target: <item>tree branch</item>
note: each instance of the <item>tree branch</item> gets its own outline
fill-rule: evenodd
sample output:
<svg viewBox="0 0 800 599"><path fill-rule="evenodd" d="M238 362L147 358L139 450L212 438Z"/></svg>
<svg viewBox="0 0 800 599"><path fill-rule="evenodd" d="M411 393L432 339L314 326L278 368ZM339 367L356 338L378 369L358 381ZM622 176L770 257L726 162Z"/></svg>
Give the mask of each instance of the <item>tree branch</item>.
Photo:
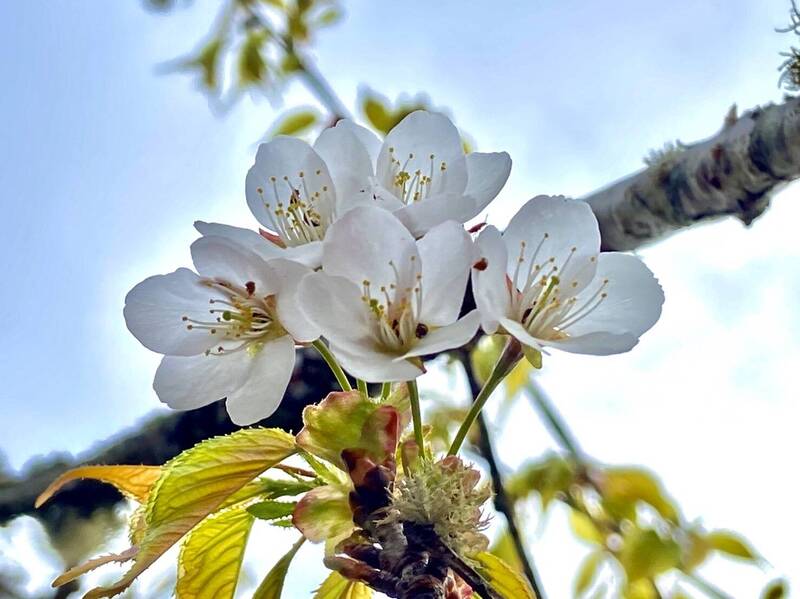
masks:
<svg viewBox="0 0 800 599"><path fill-rule="evenodd" d="M658 240L680 229L725 216L733 216L748 225L765 211L773 194L787 182L800 177L800 98L789 98L784 103L755 109L737 118L734 107L725 119L723 129L713 137L691 145L668 148L651 158L649 167L585 198L595 212L599 222L604 250L628 251Z"/></svg>

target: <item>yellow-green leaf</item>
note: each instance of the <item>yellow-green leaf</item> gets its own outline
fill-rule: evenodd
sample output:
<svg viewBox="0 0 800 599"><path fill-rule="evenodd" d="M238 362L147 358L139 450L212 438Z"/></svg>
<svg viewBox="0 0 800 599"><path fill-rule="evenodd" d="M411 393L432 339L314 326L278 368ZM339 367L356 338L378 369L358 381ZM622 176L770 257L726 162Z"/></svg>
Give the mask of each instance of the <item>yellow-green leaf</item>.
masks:
<svg viewBox="0 0 800 599"><path fill-rule="evenodd" d="M651 581L647 579L639 579L628 584L624 590L623 595L623 599L658 599L659 595L656 589Z"/></svg>
<svg viewBox="0 0 800 599"><path fill-rule="evenodd" d="M488 551L493 554L520 572L522 571L523 565L518 554L512 538L507 528L496 540Z"/></svg>
<svg viewBox="0 0 800 599"><path fill-rule="evenodd" d="M230 435L209 439L182 453L165 465L162 473L149 495L144 514L139 525L143 530L136 535L141 540L133 565L121 579L109 586L96 588L88 592L83 599L97 599L121 593L160 556L203 519L215 511L262 472L278 463L296 451L294 437L278 429L253 428L238 431Z"/></svg>
<svg viewBox="0 0 800 599"><path fill-rule="evenodd" d="M254 518L243 508L231 508L217 513L204 520L189 533L182 545L178 562L178 576L175 590L177 599L231 599L234 595L238 580L245 549Z"/></svg>
<svg viewBox="0 0 800 599"><path fill-rule="evenodd" d="M608 468L604 472L600 483L604 500L604 507L617 516L629 517L636 501L642 501L650 505L663 517L674 522L678 520L678 513L671 501L666 497L658 480L648 471L638 468Z"/></svg>
<svg viewBox="0 0 800 599"><path fill-rule="evenodd" d="M292 502L272 501L270 500L253 504L246 509L249 513L257 518L265 520L273 520L287 517L293 513L296 503Z"/></svg>
<svg viewBox="0 0 800 599"><path fill-rule="evenodd" d="M295 555L306 539L302 536L292 547L272 568L253 595L251 599L280 599L288 569Z"/></svg>
<svg viewBox="0 0 800 599"><path fill-rule="evenodd" d="M248 34L241 48L238 63L238 72L240 85L244 86L261 82L265 77L267 69L267 65L262 53L262 47L266 38L265 33L261 30L252 30Z"/></svg>
<svg viewBox="0 0 800 599"><path fill-rule="evenodd" d="M529 346L523 346L523 353L529 365L536 369L542 369L542 353L540 350L533 348Z"/></svg>
<svg viewBox="0 0 800 599"><path fill-rule="evenodd" d="M680 562L681 554L680 547L673 539L663 539L653 530L636 528L624 537L624 544L619 555L619 560L625 570L629 581L633 582L642 579L652 577L678 566Z"/></svg>
<svg viewBox="0 0 800 599"><path fill-rule="evenodd" d="M505 341L500 335L483 335L476 344L470 354L471 367L474 374L480 384L484 384L489 377L498 359L502 352Z"/></svg>
<svg viewBox="0 0 800 599"><path fill-rule="evenodd" d="M46 490L40 494L35 503L35 507L39 507L55 494L64 485L74 480L87 478L104 482L111 484L127 496L141 503L145 501L153 485L158 479L161 473L161 467L155 466L113 465L91 465L72 469L62 474L48 486Z"/></svg>
<svg viewBox="0 0 800 599"><path fill-rule="evenodd" d="M479 563L478 571L495 590L505 599L536 599L536 596L530 585L520 573L496 556L488 552L482 552L475 557Z"/></svg>
<svg viewBox="0 0 800 599"><path fill-rule="evenodd" d="M762 593L761 599L783 599L788 597L788 589L785 581L781 580L776 580L769 583Z"/></svg>
<svg viewBox="0 0 800 599"><path fill-rule="evenodd" d="M575 595L579 596L588 590L595 578L598 569L604 558L604 553L601 551L595 551L587 556L580 565L575 580Z"/></svg>
<svg viewBox="0 0 800 599"><path fill-rule="evenodd" d="M304 133L319 121L319 115L317 111L309 108L303 108L286 113L277 120L268 134L271 137L279 135L295 136Z"/></svg>
<svg viewBox="0 0 800 599"><path fill-rule="evenodd" d="M200 69L202 76L203 86L208 90L212 90L216 89L218 82L218 68L224 41L219 37L215 37L206 43L194 57L184 62L183 67L187 69Z"/></svg>
<svg viewBox="0 0 800 599"><path fill-rule="evenodd" d="M756 554L747 544L743 538L730 531L718 530L720 531L714 531L706 535L705 539L709 546L713 549L731 556L752 561L758 560Z"/></svg>
<svg viewBox="0 0 800 599"><path fill-rule="evenodd" d="M349 502L349 488L327 485L315 489L306 494L298 503L294 511L293 518L294 525L312 542L320 542L333 538L345 537L354 529L353 516Z"/></svg>
<svg viewBox="0 0 800 599"><path fill-rule="evenodd" d="M369 587L360 582L346 579L337 572L332 572L315 592L314 599L371 599L373 592Z"/></svg>
<svg viewBox="0 0 800 599"><path fill-rule="evenodd" d="M589 516L581 512L574 510L570 510L569 521L574 533L580 538L588 542L596 545L603 544L605 539L603 535Z"/></svg>

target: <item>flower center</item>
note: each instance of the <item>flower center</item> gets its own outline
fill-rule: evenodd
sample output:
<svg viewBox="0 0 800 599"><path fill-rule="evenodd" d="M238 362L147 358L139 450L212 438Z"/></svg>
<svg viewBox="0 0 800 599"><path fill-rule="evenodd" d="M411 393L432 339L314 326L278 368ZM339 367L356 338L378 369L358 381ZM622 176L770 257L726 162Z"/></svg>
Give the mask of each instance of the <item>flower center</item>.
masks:
<svg viewBox="0 0 800 599"><path fill-rule="evenodd" d="M390 159L390 170L389 177L392 193L406 205L428 198L435 186L437 190L443 187L446 176L447 166L444 161L437 162L434 154L429 154L429 163L422 168L414 169L411 165L415 158L414 153L409 153L407 158L401 159L396 156L395 148L389 147Z"/></svg>
<svg viewBox="0 0 800 599"><path fill-rule="evenodd" d="M571 261L578 248L572 247L561 265L556 264L556 258L552 256L539 263L537 260L544 244L550 237L545 233L528 261L526 257L527 245L524 241L520 242L520 250L514 274L508 281L512 302L512 309L516 318L533 336L543 339L562 339L569 336L569 328L596 310L607 297L608 279L603 279L599 287L586 298L574 293L579 281L562 281L560 275ZM528 271L524 272L523 264L528 263ZM596 257L592 256L589 261L596 262Z"/></svg>
<svg viewBox="0 0 800 599"><path fill-rule="evenodd" d="M394 281L378 287L378 292L373 295L375 288L371 282L365 279L362 283L362 299L377 322L377 337L381 346L394 353L407 351L428 334L429 327L419 321L422 293L422 276L416 269L416 256L411 256L412 269L415 273L413 286L402 286L399 272L394 262L390 261L389 264L394 274Z"/></svg>
<svg viewBox="0 0 800 599"><path fill-rule="evenodd" d="M261 297L256 294L256 284L250 280L241 287L220 279L202 279L200 283L222 294L223 298L216 297L209 299L211 320L202 321L182 316L188 330L200 329L207 330L213 339L209 348L205 351L205 355L225 355L244 350L254 354L258 353L265 342L283 336L286 332L276 318L275 296L270 295Z"/></svg>
<svg viewBox="0 0 800 599"><path fill-rule="evenodd" d="M275 228L275 233L286 246L292 247L323 239L326 231L332 220L334 201L328 186L322 184L316 190L304 171L300 171L297 175L300 181L300 187L295 187L287 176L283 176L280 181L275 175L269 178L269 190L259 186L256 190L270 216ZM322 170L318 170L314 173L318 181Z"/></svg>

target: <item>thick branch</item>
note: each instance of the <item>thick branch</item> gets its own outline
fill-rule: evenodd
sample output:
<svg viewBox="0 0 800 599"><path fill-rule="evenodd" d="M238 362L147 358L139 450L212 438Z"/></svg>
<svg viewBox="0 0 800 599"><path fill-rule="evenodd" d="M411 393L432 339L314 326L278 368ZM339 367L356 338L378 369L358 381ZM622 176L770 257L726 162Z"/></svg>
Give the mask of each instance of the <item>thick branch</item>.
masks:
<svg viewBox="0 0 800 599"><path fill-rule="evenodd" d="M738 118L732 108L721 131L710 139L691 145L666 150L651 160L648 168L591 195L586 198L599 220L604 250L633 250L683 228L724 216L734 216L748 225L768 207L770 197L787 182L800 177L800 98L791 98L780 104L755 109Z"/></svg>

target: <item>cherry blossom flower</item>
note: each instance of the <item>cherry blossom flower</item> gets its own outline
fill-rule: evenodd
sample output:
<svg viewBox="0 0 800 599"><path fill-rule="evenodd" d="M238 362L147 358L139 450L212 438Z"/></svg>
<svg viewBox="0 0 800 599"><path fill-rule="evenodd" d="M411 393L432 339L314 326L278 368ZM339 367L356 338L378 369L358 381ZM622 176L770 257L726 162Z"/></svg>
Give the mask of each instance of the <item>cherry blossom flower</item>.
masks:
<svg viewBox="0 0 800 599"><path fill-rule="evenodd" d="M557 197L540 196L528 201L513 218L502 235L494 226L485 227L476 241L477 256L472 272L473 288L483 327L488 334L500 331L510 334L526 346L539 350L548 346L575 353L605 355L626 352L637 344L640 336L652 327L659 318L664 298L663 291L651 272L638 257L621 253L600 253L600 235L596 218L588 205L581 201Z"/></svg>
<svg viewBox="0 0 800 599"><path fill-rule="evenodd" d="M192 246L192 256L197 273L183 267L170 274L153 276L136 285L127 295L124 313L128 328L144 346L165 355L155 375L154 388L162 402L176 409L193 409L227 397L226 407L231 419L239 425L251 424L273 413L280 403L292 373L295 361L295 342L311 342L319 336L317 328L308 321L299 309L297 295L298 285L309 269L297 263L282 259L265 261L255 253L227 238L209 236L198 239Z"/></svg>
<svg viewBox="0 0 800 599"><path fill-rule="evenodd" d="M463 223L479 214L500 191L509 176L511 161L507 153L470 153L465 156L458 130L445 116L417 110L405 118L390 132L383 143L370 131L346 119L323 131L313 146L293 137L280 136L260 146L246 180L246 201L257 220L265 229L262 234L236 227L198 221L195 225L202 234L229 237L266 258L282 256L316 268L321 263L321 243L332 223L356 206L377 205L394 213L417 238L433 227L451 219Z"/></svg>
<svg viewBox="0 0 800 599"><path fill-rule="evenodd" d="M477 310L458 319L469 272L473 249L471 239L459 223L449 221L433 227L419 242L390 212L374 207L359 207L352 210L331 226L324 243L323 270L306 276L300 286L300 298L306 314L328 340L332 351L344 368L357 377L371 382L412 380L424 371L420 357L461 346L474 336L479 324Z"/></svg>

